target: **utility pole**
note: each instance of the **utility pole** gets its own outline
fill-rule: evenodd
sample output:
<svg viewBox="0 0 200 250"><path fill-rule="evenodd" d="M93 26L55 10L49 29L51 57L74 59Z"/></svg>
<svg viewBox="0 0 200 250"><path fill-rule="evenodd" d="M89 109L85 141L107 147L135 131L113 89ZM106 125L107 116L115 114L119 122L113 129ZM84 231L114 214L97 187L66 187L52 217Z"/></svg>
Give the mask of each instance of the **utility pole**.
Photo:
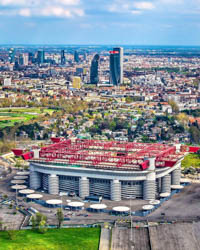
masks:
<svg viewBox="0 0 200 250"><path fill-rule="evenodd" d="M132 196L130 196L130 215L131 229L131 235L130 239L132 242L132 217L131 206L131 202Z"/></svg>

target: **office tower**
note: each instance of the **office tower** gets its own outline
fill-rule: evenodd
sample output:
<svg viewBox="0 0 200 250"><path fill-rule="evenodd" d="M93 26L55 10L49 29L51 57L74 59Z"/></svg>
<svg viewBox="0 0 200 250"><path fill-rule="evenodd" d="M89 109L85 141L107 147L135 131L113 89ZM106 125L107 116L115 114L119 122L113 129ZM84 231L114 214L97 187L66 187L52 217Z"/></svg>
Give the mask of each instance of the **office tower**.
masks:
<svg viewBox="0 0 200 250"><path fill-rule="evenodd" d="M65 55L65 51L63 50L61 50L61 65L65 65L66 61Z"/></svg>
<svg viewBox="0 0 200 250"><path fill-rule="evenodd" d="M75 51L74 54L74 61L78 63L79 61L79 55L77 51Z"/></svg>
<svg viewBox="0 0 200 250"><path fill-rule="evenodd" d="M28 55L28 59L29 63L33 63L34 61L34 54L31 52L29 52Z"/></svg>
<svg viewBox="0 0 200 250"><path fill-rule="evenodd" d="M113 51L110 51L110 83L114 85L119 85L123 83L123 48L119 47L120 48L114 48Z"/></svg>
<svg viewBox="0 0 200 250"><path fill-rule="evenodd" d="M37 60L38 64L43 64L45 61L45 52L40 50L39 49L37 56Z"/></svg>
<svg viewBox="0 0 200 250"><path fill-rule="evenodd" d="M99 81L98 71L99 59L100 58L98 54L96 54L93 58L91 63L90 72L90 83L93 84L97 84Z"/></svg>
<svg viewBox="0 0 200 250"><path fill-rule="evenodd" d="M18 63L19 61L19 65L23 65L24 64L23 55L24 54L20 54L19 56Z"/></svg>
<svg viewBox="0 0 200 250"><path fill-rule="evenodd" d="M26 66L28 65L28 54L22 54L20 55L19 62L21 65L25 65ZM20 63L20 62L22 62ZM21 63L22 63L22 64Z"/></svg>
<svg viewBox="0 0 200 250"><path fill-rule="evenodd" d="M85 51L83 54L83 60L86 61L87 59L87 55Z"/></svg>
<svg viewBox="0 0 200 250"><path fill-rule="evenodd" d="M23 59L25 67L26 66L28 65L28 54L23 54Z"/></svg>
<svg viewBox="0 0 200 250"><path fill-rule="evenodd" d="M11 48L9 51L9 61L10 63L14 63L15 61L15 52L14 48Z"/></svg>
<svg viewBox="0 0 200 250"><path fill-rule="evenodd" d="M83 75L83 68L82 67L78 67L77 69L76 67L76 75Z"/></svg>
<svg viewBox="0 0 200 250"><path fill-rule="evenodd" d="M17 59L15 59L14 66L14 70L18 70L19 68L19 60Z"/></svg>
<svg viewBox="0 0 200 250"><path fill-rule="evenodd" d="M73 78L72 87L75 88L80 89L81 87L81 78L79 77L75 77Z"/></svg>

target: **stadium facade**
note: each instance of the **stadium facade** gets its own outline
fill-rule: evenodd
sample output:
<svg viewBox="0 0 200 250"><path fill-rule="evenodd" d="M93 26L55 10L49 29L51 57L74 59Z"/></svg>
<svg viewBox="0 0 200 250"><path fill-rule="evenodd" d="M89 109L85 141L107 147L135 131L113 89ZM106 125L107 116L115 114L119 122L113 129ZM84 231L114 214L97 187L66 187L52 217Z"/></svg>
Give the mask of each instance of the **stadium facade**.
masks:
<svg viewBox="0 0 200 250"><path fill-rule="evenodd" d="M81 140L77 139L73 141L69 140L60 141L39 149L35 149L31 152L25 154L22 156L30 162L30 188L37 190L42 189L51 194L58 194L62 191L69 192L74 192L82 198L91 195L99 196L116 201L131 198L141 198L147 200L155 199L161 193L171 193L171 185L180 185L181 169L181 162L184 157L183 153L177 152L176 146L170 146L162 144L128 143L123 143L115 141L109 141Z"/></svg>

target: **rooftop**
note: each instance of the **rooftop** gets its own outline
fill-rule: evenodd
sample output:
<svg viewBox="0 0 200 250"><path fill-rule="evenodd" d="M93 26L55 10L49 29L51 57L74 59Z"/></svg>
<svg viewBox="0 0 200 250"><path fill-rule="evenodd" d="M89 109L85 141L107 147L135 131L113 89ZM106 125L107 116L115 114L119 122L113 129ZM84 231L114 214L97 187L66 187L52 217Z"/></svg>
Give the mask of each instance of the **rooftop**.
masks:
<svg viewBox="0 0 200 250"><path fill-rule="evenodd" d="M176 162L183 157L183 154L176 154L176 147L168 145L162 144L137 143L129 142L110 141L92 140L83 140L79 139L71 140L70 139L66 140L62 139L53 144L43 147L39 151L39 157L35 155L30 161L33 162L40 162L44 164L59 164L68 166L92 168L97 168L109 170L111 169L118 170L146 170L149 166L149 160L146 158L156 157L156 168L165 167L173 167Z"/></svg>

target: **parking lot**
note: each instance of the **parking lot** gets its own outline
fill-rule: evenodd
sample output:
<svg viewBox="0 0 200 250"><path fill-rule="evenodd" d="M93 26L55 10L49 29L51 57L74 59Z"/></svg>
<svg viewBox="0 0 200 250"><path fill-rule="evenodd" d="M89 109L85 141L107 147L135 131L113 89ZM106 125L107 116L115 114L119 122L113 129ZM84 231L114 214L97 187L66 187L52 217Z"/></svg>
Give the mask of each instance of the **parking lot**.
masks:
<svg viewBox="0 0 200 250"><path fill-rule="evenodd" d="M181 192L172 196L172 198L165 202L157 209L149 215L144 217L132 216L132 221L147 220L151 221L164 220L185 220L197 218L200 214L200 208L199 204L200 196L200 183L194 183L189 186L185 187ZM118 216L110 215L107 211L111 211L113 207L120 206L125 206L130 207L131 203L131 212L133 213L136 211L142 210L142 206L149 204L149 202L144 200L134 199L136 200L125 200L118 202L107 200L102 200L102 203L106 205L107 207L105 212L96 213L88 211L88 209L92 203L88 202L84 202L84 209L77 211L73 211L63 210L65 218L64 224L68 225L71 224L90 224L104 222L113 222L119 219L125 220L130 219L129 212L128 212L126 217L122 216ZM20 205L27 209L31 207L42 213L47 216L49 225L57 224L56 214L57 208L49 207L44 206L34 202L26 202L25 197L23 197L18 195L18 205ZM12 173L5 178L0 180L0 195L6 195L11 199L15 200L15 192L12 191L10 187L10 181L16 173L15 169ZM51 199L58 199L63 201L62 206L63 208L68 205L69 201L83 201L78 197L74 197L54 195L50 195L46 193L35 191L43 195L42 200L45 201Z"/></svg>

